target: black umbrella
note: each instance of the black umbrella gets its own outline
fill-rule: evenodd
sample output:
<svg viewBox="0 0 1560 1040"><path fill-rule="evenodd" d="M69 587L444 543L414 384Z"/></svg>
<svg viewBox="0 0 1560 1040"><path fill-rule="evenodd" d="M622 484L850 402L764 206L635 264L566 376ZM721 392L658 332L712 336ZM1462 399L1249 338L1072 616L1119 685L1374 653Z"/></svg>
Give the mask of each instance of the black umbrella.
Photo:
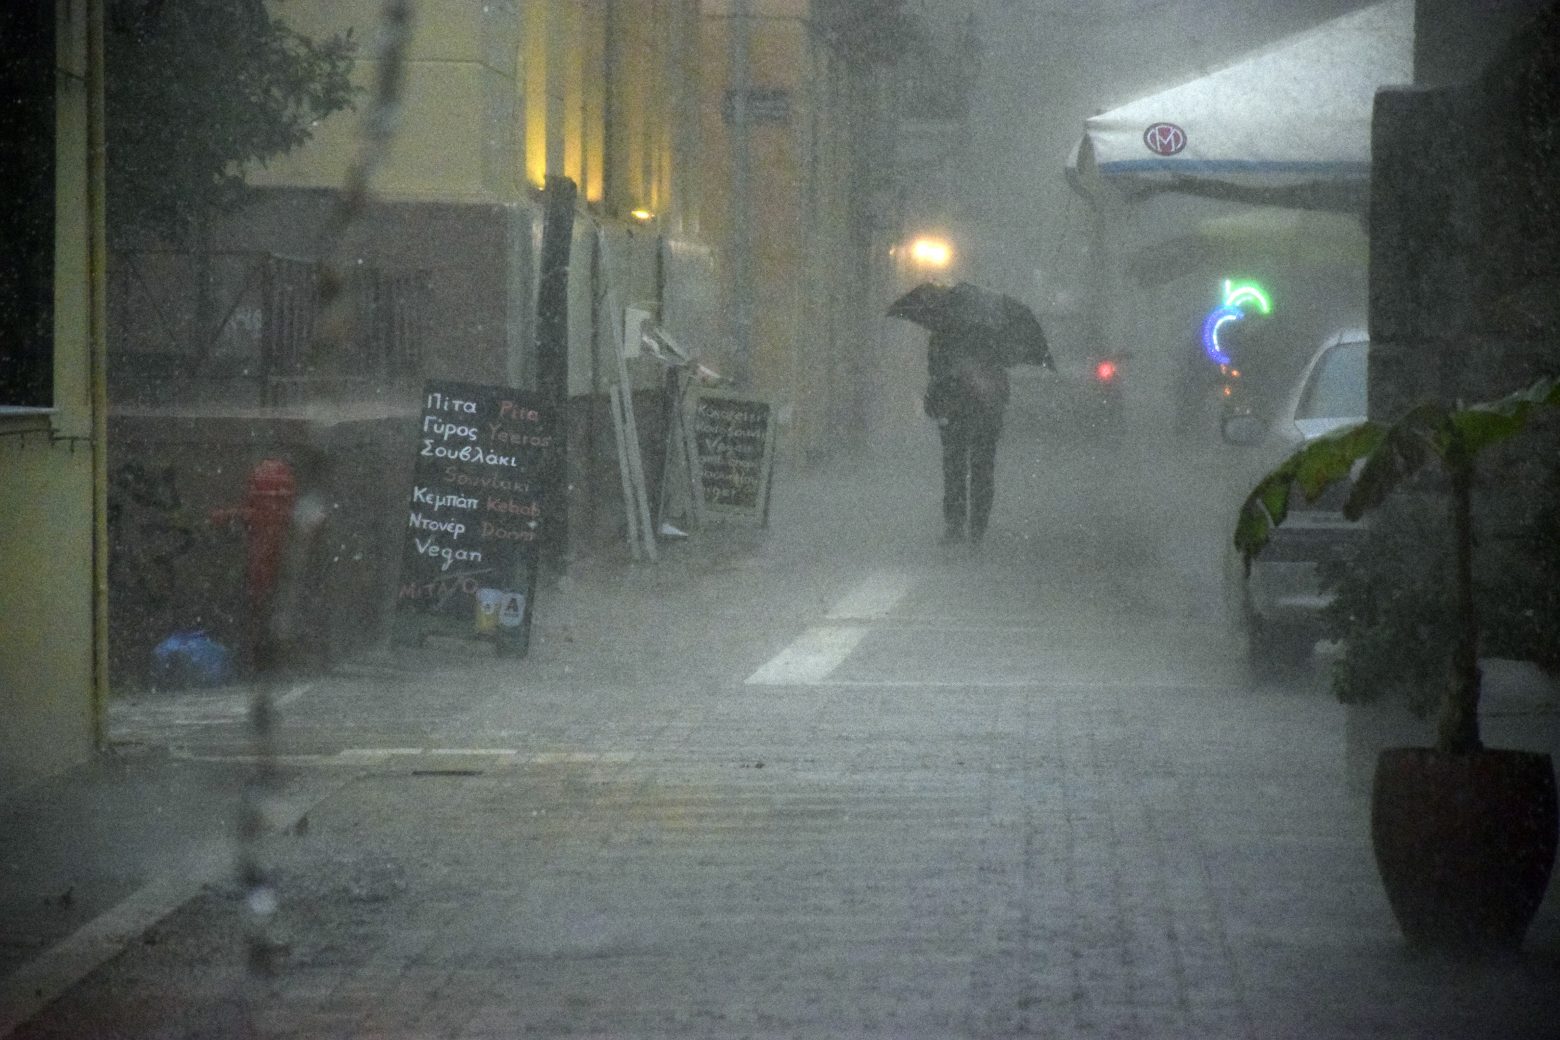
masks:
<svg viewBox="0 0 1560 1040"><path fill-rule="evenodd" d="M1054 369L1044 332L1037 318L1029 308L1012 297L965 282L950 286L927 282L915 287L895 301L887 310L887 316L908 320L934 332L975 337L1000 344L1006 364L1039 364Z"/></svg>

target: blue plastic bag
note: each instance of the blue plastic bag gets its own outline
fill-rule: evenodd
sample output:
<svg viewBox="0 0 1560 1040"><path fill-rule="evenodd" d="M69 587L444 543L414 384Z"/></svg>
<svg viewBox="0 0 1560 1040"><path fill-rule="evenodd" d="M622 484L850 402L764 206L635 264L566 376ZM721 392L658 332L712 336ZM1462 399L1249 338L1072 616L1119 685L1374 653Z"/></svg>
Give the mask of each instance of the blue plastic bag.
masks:
<svg viewBox="0 0 1560 1040"><path fill-rule="evenodd" d="M161 689L177 689L223 685L231 681L233 668L232 653L228 648L210 638L205 630L187 630L170 635L152 651L152 680L155 687Z"/></svg>

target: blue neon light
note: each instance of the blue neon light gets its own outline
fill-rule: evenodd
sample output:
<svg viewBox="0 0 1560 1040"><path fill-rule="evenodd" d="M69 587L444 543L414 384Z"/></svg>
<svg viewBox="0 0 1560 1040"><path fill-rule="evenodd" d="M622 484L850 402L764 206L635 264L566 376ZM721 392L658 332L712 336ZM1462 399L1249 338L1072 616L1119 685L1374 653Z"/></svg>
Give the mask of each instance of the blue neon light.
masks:
<svg viewBox="0 0 1560 1040"><path fill-rule="evenodd" d="M1210 312L1205 320L1202 331L1202 341L1204 352L1210 360L1219 365L1232 365L1232 359L1222 348L1219 342L1219 329L1227 322L1243 320L1244 311L1239 307L1226 305L1217 308Z"/></svg>

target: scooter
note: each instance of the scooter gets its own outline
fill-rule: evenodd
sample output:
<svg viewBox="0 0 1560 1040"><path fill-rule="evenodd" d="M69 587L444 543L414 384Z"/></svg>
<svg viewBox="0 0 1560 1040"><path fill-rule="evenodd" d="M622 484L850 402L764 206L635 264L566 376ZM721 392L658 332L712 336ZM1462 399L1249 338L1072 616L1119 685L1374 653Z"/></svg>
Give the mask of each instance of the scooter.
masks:
<svg viewBox="0 0 1560 1040"><path fill-rule="evenodd" d="M1256 412L1238 366L1230 363L1220 365L1218 386L1219 400L1219 427L1226 440L1230 440L1229 430L1234 429L1246 429L1249 421L1256 419Z"/></svg>

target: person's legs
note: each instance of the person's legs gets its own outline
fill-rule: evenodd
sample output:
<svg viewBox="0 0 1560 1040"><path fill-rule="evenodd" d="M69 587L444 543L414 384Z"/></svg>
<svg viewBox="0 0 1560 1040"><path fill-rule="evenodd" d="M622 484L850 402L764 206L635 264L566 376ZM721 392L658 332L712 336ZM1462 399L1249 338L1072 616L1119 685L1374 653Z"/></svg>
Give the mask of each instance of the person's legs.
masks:
<svg viewBox="0 0 1560 1040"><path fill-rule="evenodd" d="M979 543L986 530L994 499L994 478L997 444L1000 433L1000 423L979 423L971 430L968 439L970 502L970 538Z"/></svg>
<svg viewBox="0 0 1560 1040"><path fill-rule="evenodd" d="M939 427L942 447L943 479L943 510L945 522L945 539L952 540L962 538L965 530L967 506L967 485L969 462L969 432L967 423L959 420L952 420Z"/></svg>

